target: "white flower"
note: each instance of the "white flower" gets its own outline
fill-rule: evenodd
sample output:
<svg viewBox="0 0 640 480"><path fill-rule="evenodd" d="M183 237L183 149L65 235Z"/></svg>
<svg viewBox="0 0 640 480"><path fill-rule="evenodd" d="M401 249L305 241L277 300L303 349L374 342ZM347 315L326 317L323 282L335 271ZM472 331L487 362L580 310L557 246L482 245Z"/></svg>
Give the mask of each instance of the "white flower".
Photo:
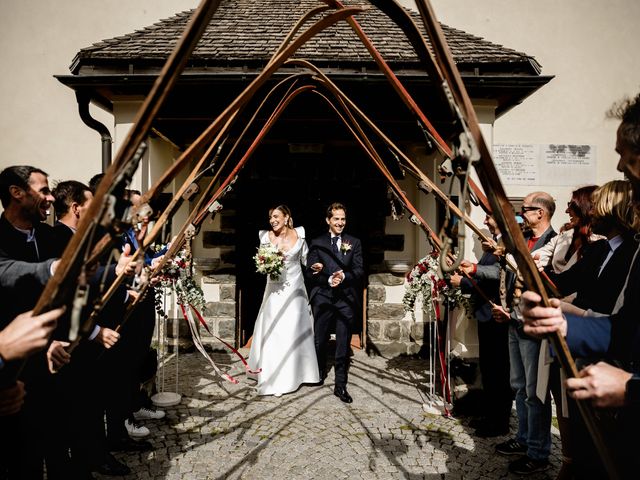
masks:
<svg viewBox="0 0 640 480"><path fill-rule="evenodd" d="M346 241L342 241L340 246L340 250L344 255L352 249L352 245L350 242Z"/></svg>

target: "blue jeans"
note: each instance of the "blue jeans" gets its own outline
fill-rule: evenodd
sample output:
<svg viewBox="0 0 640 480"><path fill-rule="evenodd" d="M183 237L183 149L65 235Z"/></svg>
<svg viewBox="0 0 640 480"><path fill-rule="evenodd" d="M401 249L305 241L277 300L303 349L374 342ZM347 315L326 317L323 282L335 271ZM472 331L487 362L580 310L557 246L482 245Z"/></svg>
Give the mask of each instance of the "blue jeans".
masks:
<svg viewBox="0 0 640 480"><path fill-rule="evenodd" d="M536 395L537 376L540 341L526 335L523 331L521 325L516 326L510 325L509 332L510 380L511 386L515 393L516 409L518 420L518 429L516 440L521 444L527 446L527 455L536 460L545 460L549 457L551 442L551 408L550 395L547 394L544 404Z"/></svg>

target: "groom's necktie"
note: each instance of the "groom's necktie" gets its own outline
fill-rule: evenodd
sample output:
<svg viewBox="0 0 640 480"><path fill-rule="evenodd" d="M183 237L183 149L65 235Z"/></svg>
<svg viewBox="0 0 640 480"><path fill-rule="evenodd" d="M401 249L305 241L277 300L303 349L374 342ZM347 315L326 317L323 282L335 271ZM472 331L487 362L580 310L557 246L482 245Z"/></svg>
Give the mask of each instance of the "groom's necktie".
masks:
<svg viewBox="0 0 640 480"><path fill-rule="evenodd" d="M338 246L337 244L340 237L339 236L335 236L331 238L332 251L337 254L338 252Z"/></svg>

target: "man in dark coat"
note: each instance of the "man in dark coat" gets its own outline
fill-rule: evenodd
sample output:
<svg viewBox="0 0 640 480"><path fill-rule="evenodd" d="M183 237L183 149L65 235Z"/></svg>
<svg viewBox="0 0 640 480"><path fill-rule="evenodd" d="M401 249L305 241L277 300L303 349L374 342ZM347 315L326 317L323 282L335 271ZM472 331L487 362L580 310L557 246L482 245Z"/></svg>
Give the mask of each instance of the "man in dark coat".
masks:
<svg viewBox="0 0 640 480"><path fill-rule="evenodd" d="M331 326L335 322L336 341L335 358L335 383L334 394L346 403L352 403L352 398L347 391L347 383L352 321L361 313L361 297L364 274L361 241L353 236L343 233L346 223L346 207L340 203L334 203L327 208L326 220L330 231L316 238L311 242L307 262L311 270L306 273L310 284L310 302L313 308L315 340L321 383L326 375L327 345L329 339Z"/></svg>
<svg viewBox="0 0 640 480"><path fill-rule="evenodd" d="M0 328L4 328L17 314L33 309L54 267L54 260L58 253L52 227L44 223L54 200L49 189L47 174L41 170L30 166L12 166L0 172L0 199L4 208L0 221L0 250L3 256L3 262L13 266L4 272L0 292ZM3 441L7 441L12 453L8 456L10 477L38 478L43 476L43 458L47 463L48 478L69 478L70 463L67 455L53 436L55 415L49 413L52 377L48 371L46 353L40 352L31 357L20 374L20 379L24 382L27 393L24 406L18 417L11 420L3 419ZM4 384L11 379L12 368L4 368L1 376ZM12 264L11 261L17 261L25 263ZM6 275L10 270L11 276Z"/></svg>
<svg viewBox="0 0 640 480"><path fill-rule="evenodd" d="M477 421L475 435L482 437L492 437L508 434L513 398L513 393L510 385L508 337L509 322L496 322L492 313L492 304L501 304L499 289L500 281L499 258L494 252L495 243L487 246L483 243L484 251L474 270L492 266L497 267L495 277L476 278L475 281L457 274L452 275L450 281L454 287L460 286L462 293L474 295L474 316L478 322L479 366L482 378L483 394L483 407L484 417ZM496 242L500 241L501 234L493 217L487 215L484 222ZM474 283L489 298L490 302L478 295Z"/></svg>

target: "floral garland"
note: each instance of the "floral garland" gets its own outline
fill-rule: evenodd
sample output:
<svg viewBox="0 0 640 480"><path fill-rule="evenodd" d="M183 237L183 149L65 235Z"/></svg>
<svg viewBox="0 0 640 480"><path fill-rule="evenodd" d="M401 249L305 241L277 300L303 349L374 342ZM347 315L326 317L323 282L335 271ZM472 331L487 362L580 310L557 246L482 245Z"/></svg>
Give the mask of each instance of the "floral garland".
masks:
<svg viewBox="0 0 640 480"><path fill-rule="evenodd" d="M161 271L156 274L160 288L156 288L155 303L156 311L167 320L168 316L163 308L163 297L169 289L175 290L176 296L177 304L188 306L190 305L199 310L203 309L205 305L204 293L200 286L193 280L192 258L188 242L184 247L171 259L166 262ZM156 247L156 250L160 250L164 247Z"/></svg>
<svg viewBox="0 0 640 480"><path fill-rule="evenodd" d="M451 287L441 276L439 266L439 259L437 253L433 252L420 260L407 275L406 291L403 298L403 304L405 312L411 312L413 318L415 321L415 303L420 295L422 298L423 308L430 318L434 318L436 314L432 299L432 294L441 295L448 302L450 306L459 306L465 309L465 314L469 317L473 315L473 306L470 299L464 295L459 287Z"/></svg>
<svg viewBox="0 0 640 480"><path fill-rule="evenodd" d="M272 280L276 280L280 277L284 264L285 257L284 253L275 246L270 243L264 243L259 246L256 254L253 258L255 262L257 272L262 274L269 275Z"/></svg>

